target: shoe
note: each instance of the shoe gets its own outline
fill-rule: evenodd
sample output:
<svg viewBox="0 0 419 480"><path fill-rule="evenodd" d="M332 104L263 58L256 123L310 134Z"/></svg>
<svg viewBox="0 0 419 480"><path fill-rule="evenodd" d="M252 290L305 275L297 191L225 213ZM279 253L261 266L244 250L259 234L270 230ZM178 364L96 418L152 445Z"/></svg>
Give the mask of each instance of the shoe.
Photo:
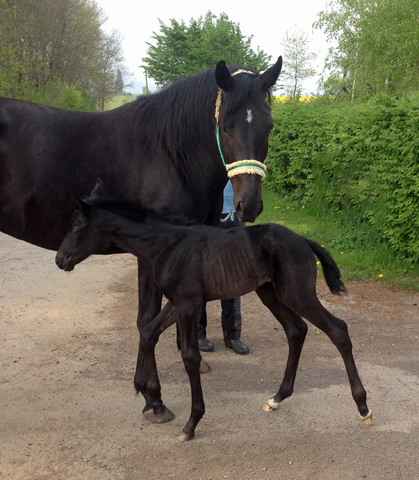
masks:
<svg viewBox="0 0 419 480"><path fill-rule="evenodd" d="M214 351L214 347L213 343L206 338L200 338L202 339L198 339L198 346L200 351L206 352L210 352Z"/></svg>
<svg viewBox="0 0 419 480"><path fill-rule="evenodd" d="M226 348L232 348L236 354L246 355L250 352L248 346L238 339L230 340L231 339L226 339L224 340Z"/></svg>

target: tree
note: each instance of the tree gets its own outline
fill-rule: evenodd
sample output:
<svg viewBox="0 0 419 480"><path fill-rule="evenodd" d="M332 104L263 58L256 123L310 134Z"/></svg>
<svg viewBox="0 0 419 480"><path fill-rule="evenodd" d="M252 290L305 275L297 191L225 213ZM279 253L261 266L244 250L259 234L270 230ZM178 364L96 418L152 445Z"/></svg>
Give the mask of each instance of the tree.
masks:
<svg viewBox="0 0 419 480"><path fill-rule="evenodd" d="M109 50L105 35L101 28L106 18L94 0L0 0L0 95L36 101L53 105L70 104L74 109L77 104L87 107L90 103L87 97L93 92L97 93L97 85L103 80L105 63L111 70L106 74L113 75L113 89L115 90L116 64L122 71L120 49L120 38L112 37L112 43L119 42L119 49ZM103 62L103 58L112 55L112 50L117 57L113 62ZM82 101L75 101L74 88L82 92ZM62 97L73 98L69 103Z"/></svg>
<svg viewBox="0 0 419 480"><path fill-rule="evenodd" d="M101 47L97 53L94 73L90 78L90 82L92 89L92 94L96 99L99 110L105 110L105 105L117 92L117 88L115 80L117 71L121 72L123 59L123 55L120 34L114 29L111 34L102 33L101 40Z"/></svg>
<svg viewBox="0 0 419 480"><path fill-rule="evenodd" d="M419 20L418 16L419 0L382 0L378 1L368 0L333 0L328 3L326 10L319 13L315 27L324 29L328 37L335 45L329 49L326 66L330 70L333 80L325 79L324 84L330 93L348 92L352 100L358 98L368 98L382 91L397 96L405 96L417 92L419 85Z"/></svg>
<svg viewBox="0 0 419 480"><path fill-rule="evenodd" d="M124 84L121 71L119 68L117 70L115 84L115 88L116 92L120 95L123 94Z"/></svg>
<svg viewBox="0 0 419 480"><path fill-rule="evenodd" d="M227 64L242 64L259 71L267 69L270 57L258 48L255 53L251 48L252 36L246 38L241 32L240 25L230 21L227 15L223 13L218 18L209 11L204 18L191 19L188 26L184 21L170 20L170 25L165 25L160 19L160 34L153 32L154 45L147 42L148 48L147 52L148 56L142 59L144 63L143 67L147 75L155 80L157 86L164 86L176 80L213 67L221 60L225 60Z"/></svg>
<svg viewBox="0 0 419 480"><path fill-rule="evenodd" d="M316 71L311 65L312 61L316 60L317 54L309 51L309 38L307 34L303 32L299 32L291 35L287 32L283 41L284 63L284 69L282 73L282 80L284 81L287 94L295 97L301 94L302 86L303 81L315 75Z"/></svg>

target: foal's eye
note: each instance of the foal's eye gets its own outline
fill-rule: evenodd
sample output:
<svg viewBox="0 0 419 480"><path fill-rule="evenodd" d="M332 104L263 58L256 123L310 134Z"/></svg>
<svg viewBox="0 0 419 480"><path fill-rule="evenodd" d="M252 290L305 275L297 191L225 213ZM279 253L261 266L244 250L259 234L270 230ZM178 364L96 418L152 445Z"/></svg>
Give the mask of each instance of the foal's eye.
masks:
<svg viewBox="0 0 419 480"><path fill-rule="evenodd" d="M82 222L77 222L72 225L72 226L69 233L73 238L77 238L80 234L83 226Z"/></svg>

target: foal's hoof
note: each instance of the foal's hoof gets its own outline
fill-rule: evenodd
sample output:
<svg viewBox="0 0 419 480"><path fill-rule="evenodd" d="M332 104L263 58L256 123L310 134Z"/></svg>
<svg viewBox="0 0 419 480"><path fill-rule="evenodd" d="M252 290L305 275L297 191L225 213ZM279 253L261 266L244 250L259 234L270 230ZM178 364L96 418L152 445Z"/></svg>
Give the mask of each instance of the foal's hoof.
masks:
<svg viewBox="0 0 419 480"><path fill-rule="evenodd" d="M268 400L263 407L263 410L269 412L278 409L279 405L280 404L273 399L275 398L272 398Z"/></svg>
<svg viewBox="0 0 419 480"><path fill-rule="evenodd" d="M148 420L153 423L165 423L170 421L174 419L176 417L175 416L166 406L164 411L158 414L154 414L153 409L148 409L150 410L143 411L143 416Z"/></svg>
<svg viewBox="0 0 419 480"><path fill-rule="evenodd" d="M365 417L361 415L360 414L361 419L365 425L370 426L372 423L372 413L370 409Z"/></svg>
<svg viewBox="0 0 419 480"><path fill-rule="evenodd" d="M194 437L182 431L178 438L181 442L185 442L190 440Z"/></svg>
<svg viewBox="0 0 419 480"><path fill-rule="evenodd" d="M209 373L211 370L211 368L207 362L202 358L201 359L199 370L199 373L202 374Z"/></svg>

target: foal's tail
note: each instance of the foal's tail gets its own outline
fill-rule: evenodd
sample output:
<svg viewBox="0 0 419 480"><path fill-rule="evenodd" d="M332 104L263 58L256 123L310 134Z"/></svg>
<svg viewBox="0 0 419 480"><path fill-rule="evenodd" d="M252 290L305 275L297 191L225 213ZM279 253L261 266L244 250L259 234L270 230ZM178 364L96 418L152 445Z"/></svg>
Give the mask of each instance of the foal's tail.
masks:
<svg viewBox="0 0 419 480"><path fill-rule="evenodd" d="M348 293L341 279L340 271L336 263L333 259L331 255L326 249L316 242L305 238L306 241L309 245L314 253L320 261L322 266L326 282L331 292L335 295L339 295L342 293Z"/></svg>

